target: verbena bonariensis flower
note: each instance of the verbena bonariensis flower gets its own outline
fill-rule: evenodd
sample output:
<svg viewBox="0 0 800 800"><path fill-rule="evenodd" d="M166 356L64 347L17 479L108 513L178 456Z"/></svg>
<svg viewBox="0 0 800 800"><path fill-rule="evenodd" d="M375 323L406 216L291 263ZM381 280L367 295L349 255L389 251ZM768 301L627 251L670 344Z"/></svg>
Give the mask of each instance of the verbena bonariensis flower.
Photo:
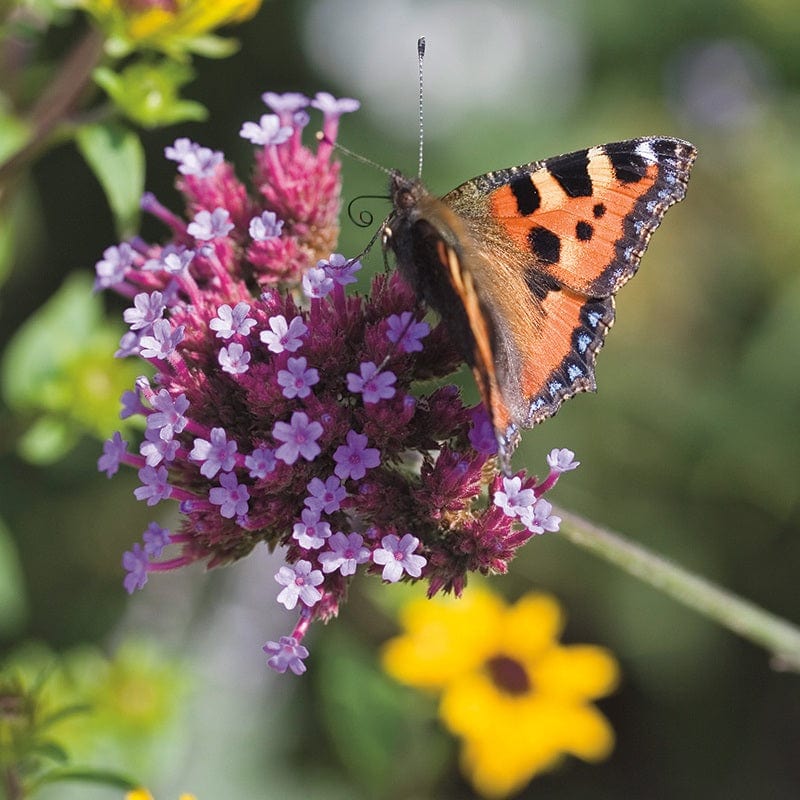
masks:
<svg viewBox="0 0 800 800"><path fill-rule="evenodd" d="M180 502L180 530L171 533L154 524L123 558L127 591L143 587L150 573L173 569L201 559L210 567L238 560L260 543L285 548L285 564L276 575L279 603L300 613L292 634L264 646L274 670L304 672L307 649L300 643L312 620L334 617L356 571L379 575L387 582L426 579L431 596L441 590L462 593L468 572L503 573L518 547L533 535L559 528L544 495L575 463L571 451L555 449L548 457L549 473L541 483L521 472L510 478L498 474L492 425L482 407L466 408L456 386L422 384L449 375L462 361L441 324L430 327L418 298L396 273L376 276L366 295L346 292L361 264L334 252L340 196L339 164L331 160L340 115L359 106L355 100L268 93L263 98L273 112L242 126L241 135L257 144L253 191L249 193L221 154L180 138L165 154L178 164L178 186L186 200L186 220L146 195L142 205L169 227L173 238L164 246L136 239L108 249L97 266L97 287L114 289L132 300L123 317L130 326L116 355L144 358L156 373L123 396L123 417L140 413L147 423L136 455L118 433L105 445L98 467L112 476L121 462L137 468L141 483L134 495L152 505L167 499ZM324 136L314 152L300 141L310 106L322 112Z"/></svg>

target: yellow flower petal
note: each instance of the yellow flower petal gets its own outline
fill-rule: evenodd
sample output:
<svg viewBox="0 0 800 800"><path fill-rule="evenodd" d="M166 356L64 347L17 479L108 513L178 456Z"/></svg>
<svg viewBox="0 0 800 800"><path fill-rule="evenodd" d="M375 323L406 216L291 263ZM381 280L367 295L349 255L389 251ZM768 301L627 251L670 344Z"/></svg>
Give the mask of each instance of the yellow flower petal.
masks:
<svg viewBox="0 0 800 800"><path fill-rule="evenodd" d="M564 750L560 737L553 737L549 709L528 695L521 699L507 698L499 715L493 719L489 717L490 724L482 730L473 729L465 736L461 759L464 770L481 794L491 797L502 797L520 788L537 774L552 767L559 761Z"/></svg>
<svg viewBox="0 0 800 800"><path fill-rule="evenodd" d="M564 706L558 709L558 729L560 733L562 749L586 761L599 761L608 757L613 750L615 739L613 730L607 719L592 705L577 705L572 707Z"/></svg>
<svg viewBox="0 0 800 800"><path fill-rule="evenodd" d="M475 672L463 676L449 684L443 692L439 710L440 717L446 726L454 733L467 737L492 736L499 735L509 726L514 727L515 720L514 716L515 706L511 698L500 693L485 673Z"/></svg>
<svg viewBox="0 0 800 800"><path fill-rule="evenodd" d="M140 788L126 793L125 800L154 800L152 794L147 790L143 788Z"/></svg>
<svg viewBox="0 0 800 800"><path fill-rule="evenodd" d="M617 662L609 651L601 647L589 645L574 645L553 647L543 654L541 658L529 667L530 673L537 690L543 694L581 699L591 699L607 695L616 688L619 680L619 670Z"/></svg>
<svg viewBox="0 0 800 800"><path fill-rule="evenodd" d="M507 610L503 621L502 630L503 651L509 655L524 661L537 657L541 652L552 646L560 634L563 626L563 614L560 606L554 598L548 595L539 593L529 593L520 598L512 607Z"/></svg>
<svg viewBox="0 0 800 800"><path fill-rule="evenodd" d="M490 654L496 651L505 605L500 598L478 587L466 593L462 598L424 599L412 601L401 611L401 622L407 633L391 640L384 645L382 656L384 669L398 681L423 688L441 688L466 671L478 669Z"/></svg>

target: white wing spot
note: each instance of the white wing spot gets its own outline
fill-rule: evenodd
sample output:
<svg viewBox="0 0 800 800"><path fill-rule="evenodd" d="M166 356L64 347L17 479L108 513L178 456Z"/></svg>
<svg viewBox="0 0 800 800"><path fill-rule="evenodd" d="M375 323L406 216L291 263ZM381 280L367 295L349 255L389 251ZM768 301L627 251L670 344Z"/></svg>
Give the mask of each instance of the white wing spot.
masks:
<svg viewBox="0 0 800 800"><path fill-rule="evenodd" d="M656 154L653 150L650 142L645 140L641 142L636 146L635 151L639 156L650 161L657 162L658 158Z"/></svg>
<svg viewBox="0 0 800 800"><path fill-rule="evenodd" d="M597 327L597 325L600 320L602 316L599 312L594 311L587 314L587 318L589 325L593 328Z"/></svg>

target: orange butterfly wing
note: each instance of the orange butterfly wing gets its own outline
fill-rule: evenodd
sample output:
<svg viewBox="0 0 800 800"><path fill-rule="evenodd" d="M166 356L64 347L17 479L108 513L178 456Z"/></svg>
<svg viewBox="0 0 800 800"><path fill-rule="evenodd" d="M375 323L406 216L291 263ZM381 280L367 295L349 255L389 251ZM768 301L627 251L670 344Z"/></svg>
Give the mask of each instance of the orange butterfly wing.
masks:
<svg viewBox="0 0 800 800"><path fill-rule="evenodd" d="M469 273L469 279L459 281L477 295L477 300L452 282L464 305L474 334L488 328L483 316L488 314L491 341L476 349L474 371L497 432L504 462L520 427L528 427L555 413L563 401L580 391L594 390L594 359L614 318L613 294L634 274L649 239L669 206L683 198L695 151L691 144L672 138L648 138L615 143L483 175L465 183L441 199L467 228L468 236L458 236L454 244L443 243L440 261L450 274ZM492 358L481 355L490 349Z"/></svg>

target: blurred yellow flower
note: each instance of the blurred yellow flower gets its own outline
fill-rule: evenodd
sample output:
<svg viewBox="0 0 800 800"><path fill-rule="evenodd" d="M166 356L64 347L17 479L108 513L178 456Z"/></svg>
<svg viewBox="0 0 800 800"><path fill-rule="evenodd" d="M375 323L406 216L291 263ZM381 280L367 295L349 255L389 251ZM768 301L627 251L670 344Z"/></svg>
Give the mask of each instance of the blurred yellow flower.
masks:
<svg viewBox="0 0 800 800"><path fill-rule="evenodd" d="M153 795L148 790L141 788L128 792L125 796L125 800L154 800ZM179 796L178 800L197 800L193 794L184 793Z"/></svg>
<svg viewBox="0 0 800 800"><path fill-rule="evenodd" d="M556 765L565 753L596 762L610 755L615 739L609 721L589 702L610 693L618 683L618 663L605 648L587 645L562 646L557 640L565 624L561 608L554 598L543 594L526 594L514 606L479 586L471 589L459 600L449 598L411 601L400 614L406 633L388 642L383 649L383 668L398 681L441 693L439 714L446 727L463 740L461 758L463 770L478 792L488 798L502 798L522 788L533 776Z"/></svg>
<svg viewBox="0 0 800 800"><path fill-rule="evenodd" d="M220 39L207 35L220 26L239 23L253 16L261 6L261 0L76 0L77 4L93 16L109 37L108 48L117 56L138 48L153 49L176 56L189 51L198 52L208 56L229 54L232 50Z"/></svg>

